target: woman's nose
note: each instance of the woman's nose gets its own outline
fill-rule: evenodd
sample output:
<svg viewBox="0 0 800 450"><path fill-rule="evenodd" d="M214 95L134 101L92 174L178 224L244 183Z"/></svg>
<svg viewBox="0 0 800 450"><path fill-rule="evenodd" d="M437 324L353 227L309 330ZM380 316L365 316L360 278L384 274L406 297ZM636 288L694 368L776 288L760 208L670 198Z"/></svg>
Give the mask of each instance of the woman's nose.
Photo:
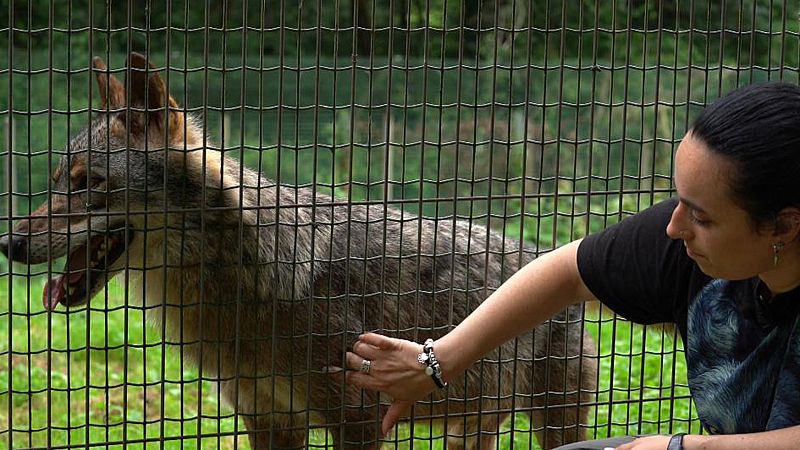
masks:
<svg viewBox="0 0 800 450"><path fill-rule="evenodd" d="M681 208L682 207L679 203L673 212L669 222L666 228L666 232L669 237L673 239L687 239L687 235L688 233L685 226L685 221L683 220Z"/></svg>

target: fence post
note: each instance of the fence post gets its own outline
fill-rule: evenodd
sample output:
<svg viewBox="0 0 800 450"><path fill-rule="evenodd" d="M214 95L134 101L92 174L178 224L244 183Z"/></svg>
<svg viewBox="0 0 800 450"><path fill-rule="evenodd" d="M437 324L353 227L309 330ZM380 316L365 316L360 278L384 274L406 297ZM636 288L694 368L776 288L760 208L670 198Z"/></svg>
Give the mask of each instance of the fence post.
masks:
<svg viewBox="0 0 800 450"><path fill-rule="evenodd" d="M645 190L652 192L654 185L654 173L651 169L653 162L653 156L656 150L657 142L654 134L653 145L653 151L644 151L645 145L643 144L640 150L641 159L640 164L640 171L639 175L640 179L640 189L644 191Z"/></svg>
<svg viewBox="0 0 800 450"><path fill-rule="evenodd" d="M14 123L13 118L10 113L4 120L5 129L5 133L8 145L7 150L6 173L5 173L7 182L10 184L9 191L9 199L10 217L17 211L17 199L14 194L17 189L17 179L16 172L13 167L13 153L15 146Z"/></svg>
<svg viewBox="0 0 800 450"><path fill-rule="evenodd" d="M222 133L223 135L221 144L223 154L226 149L231 141L230 136L230 116L227 111L223 111L223 129Z"/></svg>
<svg viewBox="0 0 800 450"><path fill-rule="evenodd" d="M394 145L392 139L395 134L395 125L391 111L391 105L387 106L388 112L388 123L387 150L387 167L386 180L387 184L386 195L386 202L391 201L393 196L394 165L395 155Z"/></svg>

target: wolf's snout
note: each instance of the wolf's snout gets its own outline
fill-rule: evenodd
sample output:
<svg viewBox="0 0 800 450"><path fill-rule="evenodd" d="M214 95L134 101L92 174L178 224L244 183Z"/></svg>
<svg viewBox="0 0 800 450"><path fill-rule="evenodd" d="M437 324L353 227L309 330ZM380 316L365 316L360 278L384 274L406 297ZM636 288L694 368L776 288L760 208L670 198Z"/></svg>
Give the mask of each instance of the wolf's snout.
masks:
<svg viewBox="0 0 800 450"><path fill-rule="evenodd" d="M13 237L10 233L0 238L0 250L10 261L27 262L27 239L20 237Z"/></svg>

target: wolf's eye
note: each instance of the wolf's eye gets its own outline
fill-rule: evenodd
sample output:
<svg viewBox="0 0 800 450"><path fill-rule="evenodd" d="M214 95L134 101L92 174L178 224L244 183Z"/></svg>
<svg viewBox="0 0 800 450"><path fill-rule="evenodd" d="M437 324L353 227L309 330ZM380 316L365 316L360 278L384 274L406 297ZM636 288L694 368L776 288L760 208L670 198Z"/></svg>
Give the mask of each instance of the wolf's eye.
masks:
<svg viewBox="0 0 800 450"><path fill-rule="evenodd" d="M71 183L71 190L85 190L87 185L87 180L85 176L80 176L72 178Z"/></svg>
<svg viewBox="0 0 800 450"><path fill-rule="evenodd" d="M106 180L102 177L97 175L94 175L87 179L86 175L73 178L72 189L75 190L85 190L89 187L94 188ZM87 180L89 184L87 186Z"/></svg>

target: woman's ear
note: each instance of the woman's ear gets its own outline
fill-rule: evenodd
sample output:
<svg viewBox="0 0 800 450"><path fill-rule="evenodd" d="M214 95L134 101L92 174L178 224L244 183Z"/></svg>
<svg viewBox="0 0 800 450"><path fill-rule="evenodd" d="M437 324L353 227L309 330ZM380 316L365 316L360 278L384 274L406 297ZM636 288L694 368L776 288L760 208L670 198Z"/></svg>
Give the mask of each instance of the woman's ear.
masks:
<svg viewBox="0 0 800 450"><path fill-rule="evenodd" d="M792 242L800 236L800 208L792 207L788 207L783 209L778 213L773 234L783 242Z"/></svg>

